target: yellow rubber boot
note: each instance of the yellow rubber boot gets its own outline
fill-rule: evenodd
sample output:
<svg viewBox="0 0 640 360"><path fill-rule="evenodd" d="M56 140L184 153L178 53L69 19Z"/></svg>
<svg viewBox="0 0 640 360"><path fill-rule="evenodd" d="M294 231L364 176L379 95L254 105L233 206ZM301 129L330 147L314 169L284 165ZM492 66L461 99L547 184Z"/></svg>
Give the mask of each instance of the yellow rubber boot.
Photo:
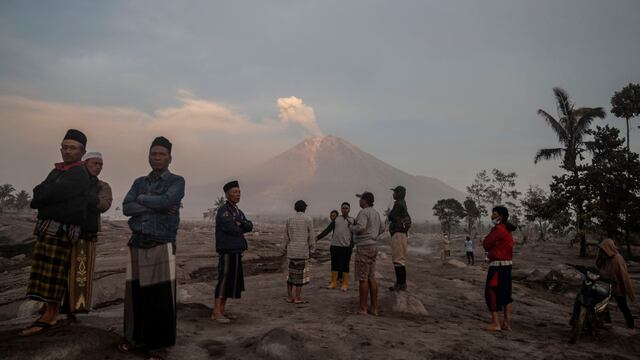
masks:
<svg viewBox="0 0 640 360"><path fill-rule="evenodd" d="M336 289L337 287L338 272L334 271L332 271L331 274L331 281L328 287L326 288L331 289Z"/></svg>
<svg viewBox="0 0 640 360"><path fill-rule="evenodd" d="M342 291L346 291L348 290L349 282L349 273L343 272L342 277L342 284L341 289Z"/></svg>

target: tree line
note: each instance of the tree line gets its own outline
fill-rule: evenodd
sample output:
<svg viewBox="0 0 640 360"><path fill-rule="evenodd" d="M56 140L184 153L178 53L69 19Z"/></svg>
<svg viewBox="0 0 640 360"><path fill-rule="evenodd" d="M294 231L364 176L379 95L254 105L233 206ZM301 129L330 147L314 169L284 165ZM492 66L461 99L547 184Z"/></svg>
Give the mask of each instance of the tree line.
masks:
<svg viewBox="0 0 640 360"><path fill-rule="evenodd" d="M536 112L551 128L559 143L559 147L541 149L534 155L534 163L544 160L560 160L561 175L554 176L548 190L532 184L523 195L515 189L517 174L495 169L490 173L485 170L479 172L471 185L467 186L468 198L462 203L454 199L441 199L433 206L434 214L440 221L443 231L448 232L457 227L465 220L465 229L470 235L474 229L481 230L483 216L488 216L488 206L505 205L512 214L511 221L522 229L535 228L539 240L545 240L549 232L562 236L569 236L572 243L580 243L580 256L587 256L587 235L598 238L610 237L619 244L626 244L627 256L631 257L631 244L640 232L640 156L630 150L630 120L640 115L640 84L630 84L614 94L611 99L612 114L626 121L626 138L622 138L619 130L607 124L592 128L594 121L604 119L606 114L602 107L577 107L566 91L560 88L553 88L557 117L542 109Z"/></svg>
<svg viewBox="0 0 640 360"><path fill-rule="evenodd" d="M18 211L23 211L29 207L31 199L31 197L27 191L23 190L22 189L19 193L12 184L4 184L0 186L0 213L2 213L8 209L12 209Z"/></svg>

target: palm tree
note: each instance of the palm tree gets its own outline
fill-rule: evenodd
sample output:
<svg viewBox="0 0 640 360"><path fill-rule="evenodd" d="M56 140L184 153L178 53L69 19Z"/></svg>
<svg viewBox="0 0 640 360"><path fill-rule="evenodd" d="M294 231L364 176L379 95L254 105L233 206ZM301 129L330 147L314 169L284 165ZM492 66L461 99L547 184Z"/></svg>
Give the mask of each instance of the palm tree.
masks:
<svg viewBox="0 0 640 360"><path fill-rule="evenodd" d="M10 184L3 184L5 185L0 185L0 213L2 213L3 212L5 203L8 199L13 197L13 192L15 192L15 188Z"/></svg>
<svg viewBox="0 0 640 360"><path fill-rule="evenodd" d="M225 203L226 202L225 197L221 196L217 198L214 204L214 207L206 210L208 211L203 213L203 217L205 220L209 220L213 222L215 221L215 217L217 212Z"/></svg>
<svg viewBox="0 0 640 360"><path fill-rule="evenodd" d="M15 200L15 204L17 211L21 211L27 207L28 207L31 199L29 193L24 190L22 190L16 195Z"/></svg>
<svg viewBox="0 0 640 360"><path fill-rule="evenodd" d="M576 167L578 157L585 148L589 150L593 143L590 141L584 141L584 137L589 129L592 122L597 118L603 119L606 115L602 107L590 108L586 107L580 108L575 108L575 104L571 101L566 91L557 87L552 89L557 103L558 120L545 111L540 108L537 113L552 127L562 147L554 148L540 149L535 156L534 163L538 163L541 160L546 160L559 158L563 158L563 167L570 171L574 171Z"/></svg>
<svg viewBox="0 0 640 360"><path fill-rule="evenodd" d="M553 91L557 106L558 120L540 108L537 112L554 131L562 147L554 148L540 149L535 156L534 163L544 160L562 158L562 167L572 173L578 188L573 200L576 213L576 234L580 242L580 257L586 256L586 237L583 231L584 226L583 213L583 201L581 196L577 160L585 150L589 151L593 147L593 142L584 139L593 121L598 118L603 119L606 115L601 107L592 108L586 107L576 108L565 90L555 87Z"/></svg>

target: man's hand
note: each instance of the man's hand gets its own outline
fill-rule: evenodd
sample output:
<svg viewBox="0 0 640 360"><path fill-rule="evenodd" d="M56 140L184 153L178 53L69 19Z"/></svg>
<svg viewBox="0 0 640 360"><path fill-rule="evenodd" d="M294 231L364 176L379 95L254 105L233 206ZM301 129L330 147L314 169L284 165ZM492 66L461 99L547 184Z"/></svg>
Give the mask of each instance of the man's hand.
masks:
<svg viewBox="0 0 640 360"><path fill-rule="evenodd" d="M179 207L178 206L174 206L170 208L167 211L167 215L176 215L178 212Z"/></svg>

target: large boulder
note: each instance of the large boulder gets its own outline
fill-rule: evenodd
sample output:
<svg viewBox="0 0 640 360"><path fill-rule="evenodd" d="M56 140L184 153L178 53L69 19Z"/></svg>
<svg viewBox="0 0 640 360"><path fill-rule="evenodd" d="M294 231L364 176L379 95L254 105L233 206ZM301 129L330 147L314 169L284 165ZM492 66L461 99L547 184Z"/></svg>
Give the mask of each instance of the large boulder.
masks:
<svg viewBox="0 0 640 360"><path fill-rule="evenodd" d="M428 313L422 301L407 291L396 291L388 293L385 299L385 308L389 309L390 312L414 317L424 317L428 315Z"/></svg>
<svg viewBox="0 0 640 360"><path fill-rule="evenodd" d="M450 259L446 261L446 265L458 268L463 268L467 266L468 265L459 260L455 259Z"/></svg>
<svg viewBox="0 0 640 360"><path fill-rule="evenodd" d="M258 342L256 346L256 353L262 358L278 360L294 360L307 358L307 351L303 341L299 336L291 333L285 329L281 328L274 328L265 334Z"/></svg>
<svg viewBox="0 0 640 360"><path fill-rule="evenodd" d="M126 277L125 273L117 273L115 274L109 275L99 279L95 280L93 285L92 304L93 308L99 308L122 302L125 295L125 285Z"/></svg>

